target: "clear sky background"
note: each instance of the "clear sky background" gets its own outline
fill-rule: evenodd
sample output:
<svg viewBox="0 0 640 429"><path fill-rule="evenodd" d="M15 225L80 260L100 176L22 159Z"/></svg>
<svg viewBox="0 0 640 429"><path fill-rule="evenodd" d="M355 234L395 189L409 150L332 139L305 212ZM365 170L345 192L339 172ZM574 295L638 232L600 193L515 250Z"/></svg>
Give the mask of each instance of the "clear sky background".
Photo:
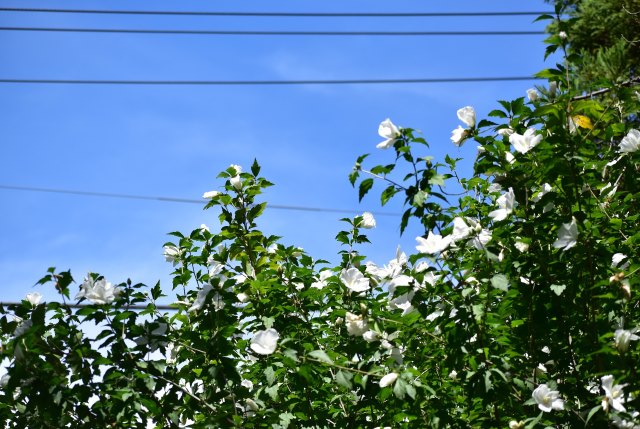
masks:
<svg viewBox="0 0 640 429"><path fill-rule="evenodd" d="M536 81L506 82L357 85L230 86L155 86L0 84L0 185L197 199L223 184L214 177L232 163L248 167L257 157L264 176L276 184L264 197L270 204L353 210L343 213L267 209L260 225L265 233L283 236L283 243L301 246L314 257L337 261L338 246L333 237L343 226L337 219L367 210L401 214L400 204L381 208L375 190L361 204L346 178L359 154L373 153L369 165L392 161L392 153L376 150L378 124L388 116L396 125L420 129L432 148L423 155L464 157L460 174L469 175L477 146L470 142L458 150L449 139L451 130L459 125L455 110L466 105L474 106L480 119L497 106L496 100L521 97ZM529 76L550 65L543 62L545 35L411 37L143 35L0 31L0 79L248 80L377 79ZM159 280L169 289L171 265L165 262L161 251L170 231L188 232L204 223L217 230L217 214L194 204L29 192L0 188L0 301L19 301L50 266L71 271L79 282L88 271L99 272L114 284L130 279L152 285ZM0 12L0 26L214 30L333 31L542 31L546 23L534 23L535 16L485 17L319 18L144 16ZM0 1L0 7L293 12L439 12L538 11L551 9L544 1L377 1L165 1L15 1ZM361 250L379 264L393 258L398 243L412 253L419 230L411 228L399 237L399 216L376 216L378 227L369 233L372 243ZM56 296L51 285L37 288L49 301Z"/></svg>

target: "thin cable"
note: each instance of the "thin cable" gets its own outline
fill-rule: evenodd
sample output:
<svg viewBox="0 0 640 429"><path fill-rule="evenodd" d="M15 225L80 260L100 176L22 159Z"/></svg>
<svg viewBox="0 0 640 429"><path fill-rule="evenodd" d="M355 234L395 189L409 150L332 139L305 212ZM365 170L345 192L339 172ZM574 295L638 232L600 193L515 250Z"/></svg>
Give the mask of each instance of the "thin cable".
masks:
<svg viewBox="0 0 640 429"><path fill-rule="evenodd" d="M154 308L158 310L178 311L177 307L173 305L155 305ZM124 310L145 310L147 307L147 305L129 305L121 309ZM66 303L65 305L70 308L77 309L85 308L91 305L89 304L80 304ZM19 306L23 304L20 302L0 302L0 306L4 307L11 306ZM62 302L58 304L63 305Z"/></svg>
<svg viewBox="0 0 640 429"><path fill-rule="evenodd" d="M450 78L428 78L406 79L361 79L313 80L87 80L65 79L0 79L0 83L27 84L68 84L91 85L199 85L222 86L261 85L305 85L358 84L399 84L422 83L449 83L482 82L525 81L539 80L543 78L532 76L515 76L513 77L472 77Z"/></svg>
<svg viewBox="0 0 640 429"><path fill-rule="evenodd" d="M72 190L22 186L4 185L0 184L0 189L35 192L63 194L109 198L128 199L182 203L203 204L207 201L203 199L198 200L191 199L156 196L150 196L127 194ZM283 210L315 212L340 213L361 213L361 211L356 210L312 207L284 205L267 204L267 208ZM384 212L371 212L372 214L380 216L400 216L399 214Z"/></svg>
<svg viewBox="0 0 640 429"><path fill-rule="evenodd" d="M377 13L375 12L294 12L243 12L231 11L227 12L221 11L161 11L139 10L108 10L86 9L63 9L41 8L0 8L0 12L21 12L54 13L95 14L134 15L165 15L188 16L228 16L261 17L468 17L491 16L537 16L545 14L553 14L553 11L543 11L539 12L533 11L493 12L384 12Z"/></svg>
<svg viewBox="0 0 640 429"><path fill-rule="evenodd" d="M62 28L40 27L0 27L0 31L45 32L94 33L125 34L186 35L210 35L233 36L508 36L531 35L540 35L547 34L543 31L258 31L214 30L180 30L170 29L166 30L158 29L109 29L87 28Z"/></svg>

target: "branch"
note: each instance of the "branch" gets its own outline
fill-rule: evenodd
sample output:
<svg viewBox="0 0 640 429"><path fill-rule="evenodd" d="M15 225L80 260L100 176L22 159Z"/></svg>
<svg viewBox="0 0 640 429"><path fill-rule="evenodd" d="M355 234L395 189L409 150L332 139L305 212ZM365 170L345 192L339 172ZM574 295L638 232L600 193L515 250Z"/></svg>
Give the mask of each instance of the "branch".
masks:
<svg viewBox="0 0 640 429"><path fill-rule="evenodd" d="M618 85L611 87L598 90L584 95L574 97L570 100L574 101L586 99L607 93L611 91L615 88L620 87L632 86L640 83L640 77L635 77L628 80L622 82Z"/></svg>
<svg viewBox="0 0 640 429"><path fill-rule="evenodd" d="M214 412L217 412L216 408L192 393L190 391L176 383L162 376L158 375L151 375L166 382L174 386L179 389L185 394L189 396L193 399L202 404L210 410Z"/></svg>

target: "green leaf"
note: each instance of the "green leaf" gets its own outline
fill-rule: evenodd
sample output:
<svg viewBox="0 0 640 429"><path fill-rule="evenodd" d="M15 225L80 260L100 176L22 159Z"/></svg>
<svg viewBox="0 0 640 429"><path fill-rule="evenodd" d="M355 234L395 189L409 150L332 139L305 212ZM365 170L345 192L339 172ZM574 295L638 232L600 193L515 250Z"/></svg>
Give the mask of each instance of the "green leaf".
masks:
<svg viewBox="0 0 640 429"><path fill-rule="evenodd" d="M261 169L257 161L257 159L254 159L254 161L251 167L251 171L254 176L257 177L259 174Z"/></svg>
<svg viewBox="0 0 640 429"><path fill-rule="evenodd" d="M351 379L352 381L353 376L352 374L346 371L339 370L336 374L335 378L337 383L342 386L348 389L352 389L353 383L352 385Z"/></svg>
<svg viewBox="0 0 640 429"><path fill-rule="evenodd" d="M566 288L566 285L561 285L553 284L550 287L551 289L556 295L560 296Z"/></svg>
<svg viewBox="0 0 640 429"><path fill-rule="evenodd" d="M393 391L394 395L399 399L403 399L406 393L407 393L406 388L406 383L403 379L399 378L394 382Z"/></svg>
<svg viewBox="0 0 640 429"><path fill-rule="evenodd" d="M272 366L268 366L264 371L264 374L266 378L268 384L271 385L274 383L275 379L275 372Z"/></svg>
<svg viewBox="0 0 640 429"><path fill-rule="evenodd" d="M264 315L261 319L266 329L268 329L272 328L275 320L273 318L265 316Z"/></svg>
<svg viewBox="0 0 640 429"><path fill-rule="evenodd" d="M597 412L602 408L601 405L596 405L598 406L593 407L588 414L586 419L585 422L585 426L586 428L589 421L593 416Z"/></svg>
<svg viewBox="0 0 640 429"><path fill-rule="evenodd" d="M265 388L264 392L265 391L273 401L277 401L278 397L278 388L279 386L277 384L266 388Z"/></svg>
<svg viewBox="0 0 640 429"><path fill-rule="evenodd" d="M438 185L443 186L445 183L445 176L440 174L435 174L429 179L429 183L432 185Z"/></svg>
<svg viewBox="0 0 640 429"><path fill-rule="evenodd" d="M488 116L495 117L504 118L508 118L508 115L504 112L500 110L496 109L488 113Z"/></svg>
<svg viewBox="0 0 640 429"><path fill-rule="evenodd" d="M310 351L309 356L319 361L327 363L332 364L334 363L332 359L328 356L326 352L322 350L315 350L311 352Z"/></svg>
<svg viewBox="0 0 640 429"><path fill-rule="evenodd" d="M532 22L537 22L543 20L553 20L555 19L554 16L553 16L549 14L543 14L539 16Z"/></svg>
<svg viewBox="0 0 640 429"><path fill-rule="evenodd" d="M507 277L505 275L501 274L495 274L491 279L491 283L493 287L504 291L508 291L509 286L509 282Z"/></svg>
<svg viewBox="0 0 640 429"><path fill-rule="evenodd" d="M424 191L418 191L414 196L413 201L413 205L416 207L421 207L425 204L424 203L428 197L428 193Z"/></svg>
<svg viewBox="0 0 640 429"><path fill-rule="evenodd" d="M478 122L477 128L482 128L490 126L494 126L498 124L495 123L484 119Z"/></svg>
<svg viewBox="0 0 640 429"><path fill-rule="evenodd" d="M374 182L372 178L367 178L360 183L359 188L359 200L360 202L363 198L373 186Z"/></svg>
<svg viewBox="0 0 640 429"><path fill-rule="evenodd" d="M398 191L395 187L394 185L390 185L382 192L381 197L381 205L384 206Z"/></svg>
<svg viewBox="0 0 640 429"><path fill-rule="evenodd" d="M281 426L286 429L290 425L291 421L295 419L294 415L288 412L286 412L279 415L280 421Z"/></svg>
<svg viewBox="0 0 640 429"><path fill-rule="evenodd" d="M493 389L493 384L491 380L491 373L490 371L486 371L484 375L485 388L485 392L489 393L488 392Z"/></svg>

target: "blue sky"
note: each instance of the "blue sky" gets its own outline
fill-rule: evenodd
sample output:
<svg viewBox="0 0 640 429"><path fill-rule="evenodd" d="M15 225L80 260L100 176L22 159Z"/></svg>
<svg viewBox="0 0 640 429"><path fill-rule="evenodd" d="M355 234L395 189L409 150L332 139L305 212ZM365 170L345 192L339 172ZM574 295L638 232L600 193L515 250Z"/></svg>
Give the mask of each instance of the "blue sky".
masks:
<svg viewBox="0 0 640 429"><path fill-rule="evenodd" d="M0 84L0 185L23 186L196 199L222 185L215 175L233 163L247 167L257 157L267 178L276 184L264 197L272 204L401 213L398 204L380 208L375 192L360 204L346 177L358 155L372 152L371 162L390 162L392 153L376 150L378 123L389 117L398 125L421 130L432 148L423 154L442 159L446 153L463 158L462 175L469 174L477 146L470 142L458 150L448 138L459 122L455 110L466 105L474 106L480 119L497 106L496 100L521 97L535 82L511 82L382 85L284 86L160 86L36 85ZM201 36L4 32L0 32L0 78L68 79L215 80L377 79L531 75L545 67L543 36L341 37ZM0 189L2 220L0 224L0 301L20 300L50 266L70 270L80 282L87 271L98 272L115 284L130 278L135 282L170 284L171 265L163 260L162 247L170 230L188 232L204 223L216 230L216 213L190 204L39 193ZM0 12L1 26L261 30L407 31L542 30L545 23L532 23L535 17L431 18L292 18L87 15ZM310 12L433 12L549 10L543 1L441 2L389 1L228 1L206 2L188 1L40 1L2 1L1 7ZM351 214L305 212L268 209L260 226L264 232L283 236L283 243L300 245L314 257L335 260L339 247L333 238L342 227L338 219ZM392 258L398 244L413 252L417 228L399 236L399 218L377 216L378 227L369 234L372 243L361 251L381 264ZM37 288L49 300L55 296L50 286Z"/></svg>

